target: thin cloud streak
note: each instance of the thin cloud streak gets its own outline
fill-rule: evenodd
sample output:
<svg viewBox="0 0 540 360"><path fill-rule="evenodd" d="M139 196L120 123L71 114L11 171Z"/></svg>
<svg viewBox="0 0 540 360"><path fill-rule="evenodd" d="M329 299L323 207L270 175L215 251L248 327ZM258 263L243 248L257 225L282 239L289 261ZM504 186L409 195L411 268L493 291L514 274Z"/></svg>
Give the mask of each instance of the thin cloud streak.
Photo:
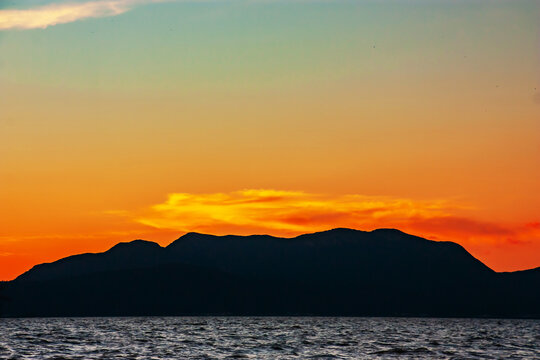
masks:
<svg viewBox="0 0 540 360"><path fill-rule="evenodd" d="M242 234L265 233L283 236L292 236L307 232L326 230L335 227L348 227L367 230L383 227L394 227L418 235L434 239L458 241L463 245L471 244L475 245L482 244L488 245L508 243L519 244L540 238L540 227L534 222L526 225L502 224L479 220L466 215L471 208L445 200L421 201L417 200L357 195L347 195L333 196L293 191L282 191L266 189L254 189L227 193L200 194L178 193L170 194L165 202L153 206L136 214L132 214L132 219L136 222L154 229L183 232L194 231L217 234Z"/></svg>
<svg viewBox="0 0 540 360"><path fill-rule="evenodd" d="M252 189L228 193L202 194L175 193L170 194L165 202L153 206L135 219L139 223L159 229L175 229L181 231L214 231L222 229L244 232L253 231L296 234L309 231L325 230L331 227L368 227L374 225L388 225L405 221L409 222L413 219L438 219L450 217L456 206L444 201L415 201L408 199L396 199L355 195L332 196L291 191L282 191L265 189L259 190Z"/></svg>
<svg viewBox="0 0 540 360"><path fill-rule="evenodd" d="M37 29L44 29L51 26L73 22L83 19L116 16L124 13L130 10L137 5L152 3L164 2L164 0L105 0L103 1L94 1L79 3L52 4L30 9L20 9L0 10L0 30L7 30L16 29L20 30Z"/></svg>

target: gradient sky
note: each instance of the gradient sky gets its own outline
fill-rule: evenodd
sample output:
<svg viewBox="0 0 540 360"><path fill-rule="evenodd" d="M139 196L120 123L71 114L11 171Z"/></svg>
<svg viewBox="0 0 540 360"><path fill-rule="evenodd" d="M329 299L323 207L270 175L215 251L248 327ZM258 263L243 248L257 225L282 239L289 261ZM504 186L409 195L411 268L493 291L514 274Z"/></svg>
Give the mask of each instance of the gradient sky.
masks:
<svg viewBox="0 0 540 360"><path fill-rule="evenodd" d="M82 252L103 251L120 241L144 238L164 245L188 231L243 234L264 233L286 236L338 227L368 230L380 227L393 227L432 239L456 241L494 270L507 271L540 266L540 8L539 1L456 0L408 1L314 1L232 0L212 1L104 0L90 1L0 0L0 279L12 279L35 264Z"/></svg>

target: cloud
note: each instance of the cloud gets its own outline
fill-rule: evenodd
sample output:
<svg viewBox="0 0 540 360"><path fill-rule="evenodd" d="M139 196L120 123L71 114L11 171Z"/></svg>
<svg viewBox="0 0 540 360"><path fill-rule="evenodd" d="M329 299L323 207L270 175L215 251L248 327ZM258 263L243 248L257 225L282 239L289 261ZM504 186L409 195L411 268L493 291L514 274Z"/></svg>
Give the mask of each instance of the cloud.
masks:
<svg viewBox="0 0 540 360"><path fill-rule="evenodd" d="M19 29L42 29L59 24L70 23L81 19L114 16L122 14L130 10L137 5L148 3L164 2L164 0L103 0L78 3L71 3L51 4L34 8L26 9L12 9L0 10L0 30Z"/></svg>
<svg viewBox="0 0 540 360"><path fill-rule="evenodd" d="M199 194L179 193L170 194L165 202L155 205L135 218L137 222L154 228L183 231L199 231L215 233L251 233L296 234L304 232L324 230L334 227L368 228L397 226L410 227L415 224L426 227L441 227L445 221L453 225L457 220L451 215L458 207L445 200L423 201L354 195L333 196L295 191L285 191L262 189L257 190L251 189L228 193ZM484 225L485 229L489 231L489 225ZM437 218L439 223L432 221Z"/></svg>
<svg viewBox="0 0 540 360"><path fill-rule="evenodd" d="M346 227L364 230L372 230L378 228L397 228L403 231L435 240L455 241L465 246L499 246L524 244L540 237L540 229L535 221L529 224L505 224L476 219L473 215L474 208L448 200L424 200L356 195L343 195L335 196L294 191L285 191L262 189L252 189L226 193L197 194L183 193L170 193L164 202L154 205L140 212L130 214L133 220L154 230L180 233L192 231L215 234L270 234L280 236L294 236L302 233L320 231L338 227Z"/></svg>

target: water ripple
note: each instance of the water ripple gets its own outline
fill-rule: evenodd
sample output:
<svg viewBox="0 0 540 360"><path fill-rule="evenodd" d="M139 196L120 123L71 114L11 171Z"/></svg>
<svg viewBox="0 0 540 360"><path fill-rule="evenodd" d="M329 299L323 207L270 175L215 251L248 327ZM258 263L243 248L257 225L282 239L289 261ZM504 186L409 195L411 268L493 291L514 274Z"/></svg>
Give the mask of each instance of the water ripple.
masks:
<svg viewBox="0 0 540 360"><path fill-rule="evenodd" d="M435 319L387 318L290 318L256 317L242 318L226 317L141 317L137 318L98 318L0 319L0 359L194 359L385 359L389 358L440 359L501 359L540 359L540 320Z"/></svg>

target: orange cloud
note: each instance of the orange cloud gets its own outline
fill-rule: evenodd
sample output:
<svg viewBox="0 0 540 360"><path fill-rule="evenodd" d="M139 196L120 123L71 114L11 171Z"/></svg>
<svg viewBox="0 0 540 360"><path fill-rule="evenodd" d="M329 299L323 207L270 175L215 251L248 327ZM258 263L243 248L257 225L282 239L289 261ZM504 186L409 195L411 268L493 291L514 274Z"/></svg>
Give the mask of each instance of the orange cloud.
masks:
<svg viewBox="0 0 540 360"><path fill-rule="evenodd" d="M174 229L180 231L206 231L216 233L233 230L240 234L255 230L259 232L285 234L294 234L311 231L324 230L333 227L349 227L360 228L382 226L391 226L416 219L443 219L449 217L456 206L442 200L434 201L415 201L407 199L396 199L355 195L332 196L294 191L262 190L251 189L229 193L201 194L176 193L170 194L165 202L153 206L146 212L135 219L139 223L159 229Z"/></svg>
<svg viewBox="0 0 540 360"><path fill-rule="evenodd" d="M138 223L148 226L155 232L165 231L169 233L195 231L214 234L270 234L280 236L294 236L302 233L319 231L337 227L346 227L364 230L389 227L434 240L457 242L496 271L525 269L540 266L540 222L517 224L487 221L475 218L474 208L443 199L428 201L357 195L346 195L334 196L296 191L261 190L244 190L230 193L198 194L178 193L170 194L165 202L153 206L131 217Z"/></svg>
<svg viewBox="0 0 540 360"><path fill-rule="evenodd" d="M102 1L94 1L79 3L73 3L51 4L35 8L27 9L0 10L0 30L15 29L43 29L54 25L67 23L88 18L95 18L113 16L119 15L130 10L136 5L146 3L162 2L164 0L106 0Z"/></svg>
<svg viewBox="0 0 540 360"><path fill-rule="evenodd" d="M183 232L194 231L216 234L248 234L261 233L282 236L290 236L338 227L347 227L366 230L384 227L397 228L406 232L432 239L458 242L495 269L514 269L531 267L540 265L540 229L537 222L525 224L505 224L476 219L473 215L473 208L447 200L437 200L427 201L356 195L333 196L295 191L259 190L252 189L228 193L199 194L179 193L170 194L165 202L155 205L133 217L137 223L151 227L154 231Z"/></svg>
<svg viewBox="0 0 540 360"><path fill-rule="evenodd" d="M102 211L94 221L83 222L81 218L70 219L75 226L56 229L56 226L43 228L38 231L0 234L0 279L11 279L38 263L47 262L78 253L104 251L118 242L141 238L156 241L165 246L185 232L194 231L215 234L268 234L280 236L290 236L338 227L345 227L367 230L384 227L397 228L406 232L435 240L447 240L459 243L475 256L495 270L506 271L530 268L540 266L540 222L535 220L518 224L493 222L477 219L475 209L457 202L443 199L427 201L397 198L356 195L330 195L309 193L300 191L252 190L234 192L202 194L176 193L170 194L165 201L141 210Z"/></svg>

